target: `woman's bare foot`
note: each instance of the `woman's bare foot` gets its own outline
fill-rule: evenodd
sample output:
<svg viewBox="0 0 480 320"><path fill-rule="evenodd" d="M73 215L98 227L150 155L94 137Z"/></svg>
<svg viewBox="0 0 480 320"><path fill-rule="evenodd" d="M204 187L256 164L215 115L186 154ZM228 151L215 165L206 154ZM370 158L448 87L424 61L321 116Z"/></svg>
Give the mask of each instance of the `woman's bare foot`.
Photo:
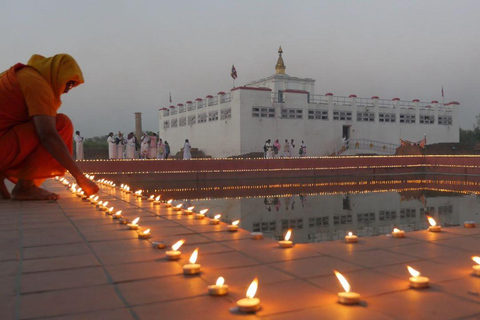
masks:
<svg viewBox="0 0 480 320"><path fill-rule="evenodd" d="M37 187L32 181L28 180L19 180L13 189L11 195L12 200L56 200L60 198L57 194L50 192L42 188Z"/></svg>
<svg viewBox="0 0 480 320"><path fill-rule="evenodd" d="M11 197L10 193L7 188L5 184L5 176L2 174L0 174L0 199L11 199Z"/></svg>

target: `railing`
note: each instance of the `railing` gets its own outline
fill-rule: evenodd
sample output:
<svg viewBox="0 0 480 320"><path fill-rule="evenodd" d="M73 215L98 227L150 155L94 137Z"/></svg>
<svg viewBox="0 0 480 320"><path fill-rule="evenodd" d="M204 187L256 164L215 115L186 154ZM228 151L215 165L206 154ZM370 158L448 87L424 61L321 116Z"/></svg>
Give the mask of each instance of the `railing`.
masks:
<svg viewBox="0 0 480 320"><path fill-rule="evenodd" d="M364 139L350 139L340 144L326 153L325 155L330 156L336 156L340 155L348 150L353 150L357 149L360 150L365 150L380 151L387 154L394 154L399 145L390 143L386 143L372 140Z"/></svg>

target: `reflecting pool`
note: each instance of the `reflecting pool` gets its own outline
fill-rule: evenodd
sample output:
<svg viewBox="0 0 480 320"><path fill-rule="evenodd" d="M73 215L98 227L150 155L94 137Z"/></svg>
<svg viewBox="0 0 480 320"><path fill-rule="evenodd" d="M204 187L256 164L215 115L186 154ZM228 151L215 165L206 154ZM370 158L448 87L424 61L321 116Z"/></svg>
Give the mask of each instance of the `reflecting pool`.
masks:
<svg viewBox="0 0 480 320"><path fill-rule="evenodd" d="M171 182L152 181L139 183L128 181L133 190L143 189L146 195L161 194L163 200L174 199L174 204L184 203L184 207L195 206L195 211L209 207L209 217L220 213L222 221L229 222L239 219L241 228L256 232L263 232L266 237L280 239L290 227L293 231L294 241L298 243L315 242L342 239L350 231L362 236L389 234L394 227L408 231L426 229L429 225L425 215L428 214L444 227L459 225L468 220L479 222L480 202L480 178L461 176L401 175L403 176L347 177L338 177L322 179L242 180L229 181Z"/></svg>

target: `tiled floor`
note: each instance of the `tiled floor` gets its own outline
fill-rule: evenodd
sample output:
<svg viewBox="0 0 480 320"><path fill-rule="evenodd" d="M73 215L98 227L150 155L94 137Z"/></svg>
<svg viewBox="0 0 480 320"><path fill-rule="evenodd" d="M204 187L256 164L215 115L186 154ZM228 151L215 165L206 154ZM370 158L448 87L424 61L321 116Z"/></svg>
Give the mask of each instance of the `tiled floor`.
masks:
<svg viewBox="0 0 480 320"><path fill-rule="evenodd" d="M199 220L172 210L105 187L101 187L100 199L106 200L130 219L139 216L141 229L151 228L153 238L139 241L136 233L88 203L71 194L58 182L50 180L45 183L48 189L61 194L62 199L55 202L17 202L2 200L0 206L0 297L1 319L231 319L480 319L480 278L472 275L472 255L480 255L480 228L468 229L461 227L446 229L440 234L423 231L408 233L404 240L383 236L361 238L358 244L348 244L341 241L310 244L298 244L288 249L280 249L273 239L252 240L249 233L243 230L233 233L225 231L225 224L209 225L207 219ZM261 299L261 309L255 314L239 314L235 307L237 300L244 297L247 287L256 276L259 280L259 288L256 296ZM355 307L337 304L337 295L342 289L333 273L333 268L342 272L351 284L352 290L361 294L361 303ZM431 287L423 290L409 289L407 263L431 279ZM200 248L198 261L202 266L201 275L183 276L182 268L195 248ZM219 276L224 276L231 292L222 298L207 295L207 285L214 283ZM179 239L187 240L181 248L182 258L177 261L166 261L164 252ZM165 241L167 249L152 249L151 241Z"/></svg>

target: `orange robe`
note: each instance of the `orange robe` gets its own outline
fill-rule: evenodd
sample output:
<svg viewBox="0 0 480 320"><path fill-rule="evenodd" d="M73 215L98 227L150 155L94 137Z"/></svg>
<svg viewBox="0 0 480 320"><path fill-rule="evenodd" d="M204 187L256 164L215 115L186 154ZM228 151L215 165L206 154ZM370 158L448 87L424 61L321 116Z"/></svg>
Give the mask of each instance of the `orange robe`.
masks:
<svg viewBox="0 0 480 320"><path fill-rule="evenodd" d="M45 178L64 174L65 170L50 154L41 143L35 128L32 117L39 115L55 116L57 130L71 153L73 148L73 126L69 118L62 114L57 114L57 110L61 104L60 96L65 89L66 83L71 80L76 82L75 86L83 82L83 76L74 59L67 55L58 55L50 58L34 55L27 66L19 63L0 75L0 172L6 175L9 180L15 182L19 179L34 180L37 186L41 184Z"/></svg>

